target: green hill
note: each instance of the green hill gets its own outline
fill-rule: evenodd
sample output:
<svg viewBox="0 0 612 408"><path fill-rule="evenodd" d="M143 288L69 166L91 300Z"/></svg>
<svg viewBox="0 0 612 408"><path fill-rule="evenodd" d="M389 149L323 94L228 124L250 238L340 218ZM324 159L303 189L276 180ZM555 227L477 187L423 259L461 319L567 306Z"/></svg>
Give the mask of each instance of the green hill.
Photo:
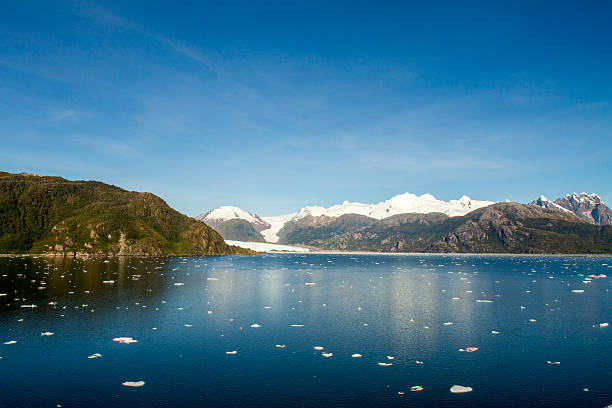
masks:
<svg viewBox="0 0 612 408"><path fill-rule="evenodd" d="M69 181L62 178L0 172L0 253L79 253L131 255L219 255L252 253L248 250L227 245L219 234L201 222L175 211L160 198L150 193L130 192L115 186L93 181Z"/></svg>
<svg viewBox="0 0 612 408"><path fill-rule="evenodd" d="M216 229L223 238L229 240L252 242L265 242L263 236L258 232L255 229L250 223L245 220L239 219L232 219L223 222L216 227Z"/></svg>

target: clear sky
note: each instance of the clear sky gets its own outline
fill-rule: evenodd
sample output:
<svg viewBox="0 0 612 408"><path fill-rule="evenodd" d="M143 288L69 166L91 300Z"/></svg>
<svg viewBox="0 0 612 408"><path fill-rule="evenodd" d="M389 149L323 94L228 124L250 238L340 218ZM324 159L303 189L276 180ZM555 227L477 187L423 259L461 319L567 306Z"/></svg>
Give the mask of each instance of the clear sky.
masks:
<svg viewBox="0 0 612 408"><path fill-rule="evenodd" d="M132 190L154 192L180 211L193 216L220 205L236 205L261 215L276 215L295 211L306 204L331 205L344 201L379 202L401 192L430 193L445 201L466 194L475 199L530 201L542 194L552 198L574 191L595 192L612 203L612 3L583 1L415 2L311 1L120 1L89 3L77 1L0 1L0 170L104 181Z"/></svg>

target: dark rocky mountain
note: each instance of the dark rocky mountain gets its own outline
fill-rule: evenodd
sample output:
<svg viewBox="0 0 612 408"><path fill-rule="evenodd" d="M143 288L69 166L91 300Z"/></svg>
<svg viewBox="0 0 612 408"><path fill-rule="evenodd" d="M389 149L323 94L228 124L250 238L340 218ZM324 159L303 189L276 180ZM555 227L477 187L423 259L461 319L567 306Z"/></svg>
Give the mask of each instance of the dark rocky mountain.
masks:
<svg viewBox="0 0 612 408"><path fill-rule="evenodd" d="M558 198L553 202L557 205L570 211L580 218L597 225L612 225L612 210L606 206L599 196L592 194L581 193L579 196L575 191L572 195L568 194L561 198Z"/></svg>
<svg viewBox="0 0 612 408"><path fill-rule="evenodd" d="M252 242L265 242L263 237L255 228L251 223L245 220L236 218L237 219L231 219L217 224L215 229L224 239L229 240Z"/></svg>
<svg viewBox="0 0 612 408"><path fill-rule="evenodd" d="M130 192L115 186L93 181L71 181L58 177L43 177L34 175L0 172L0 253L116 254L121 255L216 255L253 253L248 250L227 245L218 233L203 223L173 210L160 198L150 193Z"/></svg>
<svg viewBox="0 0 612 408"><path fill-rule="evenodd" d="M291 244L303 244L325 249L339 250L391 252L466 252L489 253L612 253L612 228L592 225L579 219L571 213L555 208L551 209L515 203L497 203L471 212L465 216L449 217L440 213L418 214L402 214L380 220L358 215L350 214L335 218L310 216L288 222L279 233L280 243Z"/></svg>

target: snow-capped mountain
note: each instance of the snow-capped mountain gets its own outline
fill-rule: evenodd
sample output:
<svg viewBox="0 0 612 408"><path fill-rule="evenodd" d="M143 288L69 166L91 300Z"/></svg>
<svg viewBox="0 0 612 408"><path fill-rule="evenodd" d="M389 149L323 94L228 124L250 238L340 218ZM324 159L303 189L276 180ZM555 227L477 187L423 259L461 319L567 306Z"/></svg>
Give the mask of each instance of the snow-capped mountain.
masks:
<svg viewBox="0 0 612 408"><path fill-rule="evenodd" d="M457 216L464 215L476 209L490 205L495 202L474 200L465 195L459 199L447 201L439 200L430 194L417 195L409 193L403 193L395 196L386 201L375 204L367 204L346 201L328 208L317 206L309 206L301 208L298 212L279 216L261 217L236 207L227 206L218 208L196 217L213 228L228 220L238 218L249 222L264 238L268 242L275 243L279 241L278 233L288 221L303 219L308 216L317 217L323 216L335 218L348 214L357 214L380 220L395 215L409 213L418 213L423 214L439 212L449 216Z"/></svg>
<svg viewBox="0 0 612 408"><path fill-rule="evenodd" d="M582 219L597 225L612 225L612 211L605 204L597 194L588 194L584 192L580 194L575 193L567 194L563 197L555 200L554 203L572 212L577 216Z"/></svg>
<svg viewBox="0 0 612 408"><path fill-rule="evenodd" d="M437 200L432 194L424 194L420 196L409 193L405 193L397 195L386 201L375 204L366 204L345 201L344 203L327 208L316 206L311 206L305 207L299 210L296 216L297 219L303 218L307 216L320 216L337 217L347 214L356 214L363 215L380 220L395 215L407 213L419 213L423 214L435 212L443 213L449 216L459 216L464 215L476 209L495 203L491 201L479 201L470 199L470 197L464 195L460 199L447 201Z"/></svg>
<svg viewBox="0 0 612 408"><path fill-rule="evenodd" d="M272 226L255 214L246 211L234 206L222 206L200 215L194 218L203 222L213 229L217 228L218 226L226 221L236 219L241 219L246 221L253 226L254 229L258 232L268 229Z"/></svg>
<svg viewBox="0 0 612 408"><path fill-rule="evenodd" d="M530 203L534 204L544 208L549 208L556 209L571 213L571 211L561 206L550 200L546 197L542 195L537 199Z"/></svg>

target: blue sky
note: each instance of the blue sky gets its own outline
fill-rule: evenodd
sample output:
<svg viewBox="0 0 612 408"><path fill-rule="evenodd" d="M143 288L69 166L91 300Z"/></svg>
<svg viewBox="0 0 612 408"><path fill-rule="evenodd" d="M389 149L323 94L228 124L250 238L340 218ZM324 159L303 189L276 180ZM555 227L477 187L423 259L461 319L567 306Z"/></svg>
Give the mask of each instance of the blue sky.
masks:
<svg viewBox="0 0 612 408"><path fill-rule="evenodd" d="M427 193L446 200L466 194L476 199L531 201L542 193L551 198L573 191L595 192L612 203L612 4L608 2L386 2L246 1L228 2L121 1L89 3L73 2L0 2L0 170L58 175L71 179L91 179L158 194L178 210L193 216L220 205L235 205L262 215L279 215L310 204L329 205L344 201L379 202L401 192Z"/></svg>

